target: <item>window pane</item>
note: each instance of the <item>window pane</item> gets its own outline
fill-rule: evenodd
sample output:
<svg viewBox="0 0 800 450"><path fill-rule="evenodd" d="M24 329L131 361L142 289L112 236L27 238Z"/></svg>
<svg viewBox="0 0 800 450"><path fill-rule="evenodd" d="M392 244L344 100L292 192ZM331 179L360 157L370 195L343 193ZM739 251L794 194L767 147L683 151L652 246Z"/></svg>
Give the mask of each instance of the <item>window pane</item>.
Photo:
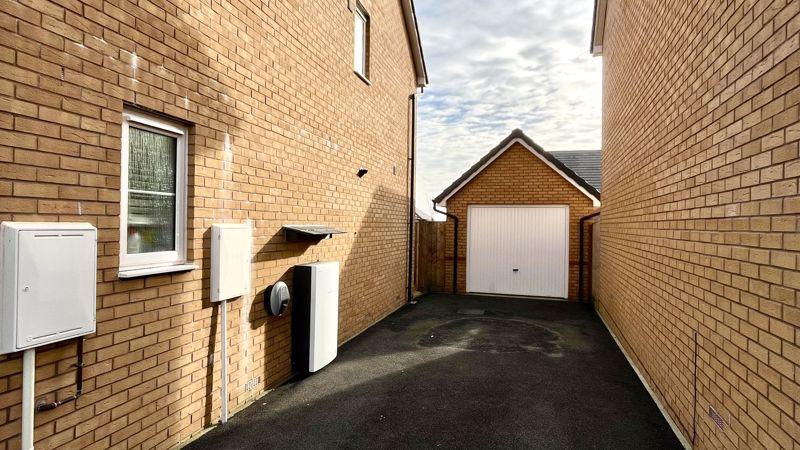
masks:
<svg viewBox="0 0 800 450"><path fill-rule="evenodd" d="M359 13L355 14L354 51L354 69L360 74L365 75L365 41L366 21Z"/></svg>
<svg viewBox="0 0 800 450"><path fill-rule="evenodd" d="M174 195L165 195L130 192L128 199L128 215L127 248L128 254L132 254L169 251L175 251L175 215L176 211Z"/></svg>
<svg viewBox="0 0 800 450"><path fill-rule="evenodd" d="M177 144L177 138L140 129L129 127L129 161L128 178L129 189L147 191L175 193Z"/></svg>

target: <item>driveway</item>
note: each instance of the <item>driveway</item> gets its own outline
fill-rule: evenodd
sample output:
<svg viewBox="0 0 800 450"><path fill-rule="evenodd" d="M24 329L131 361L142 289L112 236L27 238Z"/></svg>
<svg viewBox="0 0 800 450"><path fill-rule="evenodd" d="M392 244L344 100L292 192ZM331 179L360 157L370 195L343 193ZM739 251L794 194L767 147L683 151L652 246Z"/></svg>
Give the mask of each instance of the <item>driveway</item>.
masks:
<svg viewBox="0 0 800 450"><path fill-rule="evenodd" d="M342 347L336 360L323 370L307 378L280 387L191 444L188 449L345 448L406 448L410 447L475 448L681 448L680 443L593 310L584 305L555 301L469 296L431 295L394 313Z"/></svg>

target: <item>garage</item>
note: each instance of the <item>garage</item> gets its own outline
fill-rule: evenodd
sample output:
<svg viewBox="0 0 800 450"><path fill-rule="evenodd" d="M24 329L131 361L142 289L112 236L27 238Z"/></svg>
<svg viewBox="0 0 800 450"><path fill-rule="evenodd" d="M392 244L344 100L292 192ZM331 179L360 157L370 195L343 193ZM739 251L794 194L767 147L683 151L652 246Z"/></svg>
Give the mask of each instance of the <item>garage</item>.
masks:
<svg viewBox="0 0 800 450"><path fill-rule="evenodd" d="M600 150L584 150L546 151L520 130L514 130L433 200L438 208L446 209L447 217L444 235L445 247L441 259L444 263L445 285L460 293L507 295L578 300L581 296L578 288L580 265L584 263L584 273L588 274L589 247L584 248L584 259L580 258L580 219L595 213L600 206Z"/></svg>
<svg viewBox="0 0 800 450"><path fill-rule="evenodd" d="M564 298L568 296L569 206L509 205L494 206L472 205L468 209L467 258L467 291L471 293L481 293Z"/></svg>

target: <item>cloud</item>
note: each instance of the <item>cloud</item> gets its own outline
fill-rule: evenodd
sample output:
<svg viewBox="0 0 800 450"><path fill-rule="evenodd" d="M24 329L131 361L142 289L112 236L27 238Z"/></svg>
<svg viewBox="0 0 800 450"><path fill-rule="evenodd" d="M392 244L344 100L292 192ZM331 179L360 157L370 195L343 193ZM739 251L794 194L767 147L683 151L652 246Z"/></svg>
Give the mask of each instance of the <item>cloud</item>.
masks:
<svg viewBox="0 0 800 450"><path fill-rule="evenodd" d="M596 149L600 147L601 105L601 62L589 54L593 0L515 0L417 0L416 5L431 84L420 98L419 113L417 205L427 211L431 210L431 200L515 128L521 128L546 150Z"/></svg>

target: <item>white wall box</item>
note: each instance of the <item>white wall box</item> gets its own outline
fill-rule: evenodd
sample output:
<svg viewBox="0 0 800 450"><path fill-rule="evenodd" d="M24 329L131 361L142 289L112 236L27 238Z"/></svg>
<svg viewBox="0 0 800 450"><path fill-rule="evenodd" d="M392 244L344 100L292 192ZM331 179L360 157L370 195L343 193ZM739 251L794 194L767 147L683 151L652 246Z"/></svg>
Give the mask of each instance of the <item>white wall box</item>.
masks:
<svg viewBox="0 0 800 450"><path fill-rule="evenodd" d="M211 300L217 302L242 296L248 294L250 289L250 273L252 238L252 232L250 224L213 224L212 230L211 293Z"/></svg>
<svg viewBox="0 0 800 450"><path fill-rule="evenodd" d="M337 356L338 340L339 276L339 262L321 262L295 266L292 308L292 341L293 363L295 370L300 373L316 372L331 362Z"/></svg>
<svg viewBox="0 0 800 450"><path fill-rule="evenodd" d="M96 331L96 317L97 231L90 223L41 223L3 222L0 226L0 268L2 279L0 290L0 354L20 351L92 333Z"/></svg>

